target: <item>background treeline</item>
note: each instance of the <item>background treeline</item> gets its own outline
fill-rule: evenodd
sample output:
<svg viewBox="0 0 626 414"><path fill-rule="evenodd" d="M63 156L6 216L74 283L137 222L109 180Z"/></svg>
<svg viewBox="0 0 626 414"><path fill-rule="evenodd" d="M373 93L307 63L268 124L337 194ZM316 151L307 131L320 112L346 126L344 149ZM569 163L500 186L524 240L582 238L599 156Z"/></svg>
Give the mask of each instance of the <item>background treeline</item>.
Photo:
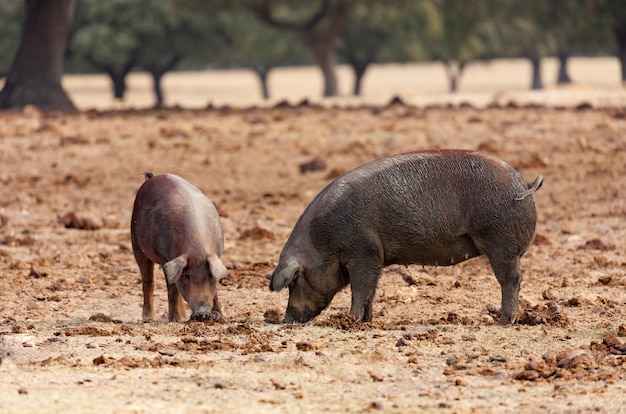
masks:
<svg viewBox="0 0 626 414"><path fill-rule="evenodd" d="M265 98L270 96L267 81L268 73L277 66L317 64L322 72L324 81L323 96L337 96L338 88L334 67L336 63L348 63L355 72L354 94L360 94L362 77L371 63L433 61L440 62L448 77L450 91L456 91L468 63L498 58L526 58L533 69L529 87L542 89L541 58L551 56L559 58L558 83L570 82L566 64L571 56L613 55L621 59L621 82L626 81L626 0L313 0L309 1L275 0L77 0L70 6L74 8L65 56L65 73L104 72L111 78L115 98L123 99L126 89L125 78L132 71L147 71L153 76L156 104L164 102L161 80L167 71L200 69L208 67L248 67L257 74ZM41 3L46 0L0 0L0 75L8 74L22 38L24 18L30 3Z"/></svg>

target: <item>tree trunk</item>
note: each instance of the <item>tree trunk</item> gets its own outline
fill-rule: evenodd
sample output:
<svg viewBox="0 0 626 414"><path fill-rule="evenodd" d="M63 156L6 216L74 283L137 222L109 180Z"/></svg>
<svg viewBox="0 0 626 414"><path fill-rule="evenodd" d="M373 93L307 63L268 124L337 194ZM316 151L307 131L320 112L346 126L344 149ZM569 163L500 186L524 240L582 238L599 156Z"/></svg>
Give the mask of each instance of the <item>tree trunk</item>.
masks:
<svg viewBox="0 0 626 414"><path fill-rule="evenodd" d="M351 60L350 63L354 71L355 76L353 92L354 96L360 96L362 87L362 80L370 62Z"/></svg>
<svg viewBox="0 0 626 414"><path fill-rule="evenodd" d="M159 107L163 105L164 101L164 96L162 88L162 79L165 73L170 71L179 63L183 56L177 55L173 55L164 65L160 66L158 64L150 65L145 65L145 67L152 76L153 80L153 89L155 96L156 102L156 106Z"/></svg>
<svg viewBox="0 0 626 414"><path fill-rule="evenodd" d="M132 68L134 64L129 62L119 72L110 67L101 67L109 76L112 82L113 91L114 99L123 101L127 87L125 81L126 77Z"/></svg>
<svg viewBox="0 0 626 414"><path fill-rule="evenodd" d="M155 95L156 107L163 107L164 99L162 87L162 78L165 72L159 71L150 71L153 79L153 91Z"/></svg>
<svg viewBox="0 0 626 414"><path fill-rule="evenodd" d="M531 88L534 90L538 90L543 89L543 86L541 76L541 59L536 57L530 57L532 68L532 84Z"/></svg>
<svg viewBox="0 0 626 414"><path fill-rule="evenodd" d="M457 63L450 61L443 61L444 66L449 82L449 93L456 93L458 89L458 85L463 72L465 67L465 62L463 61Z"/></svg>
<svg viewBox="0 0 626 414"><path fill-rule="evenodd" d="M619 27L615 28L615 35L618 47L618 58L620 62L621 70L621 81L623 86L626 87L626 25L623 27Z"/></svg>
<svg viewBox="0 0 626 414"><path fill-rule="evenodd" d="M0 94L0 108L19 108L31 104L43 109L68 110L76 109L61 86L61 78L63 73L64 55L74 15L76 0L26 0L26 16L23 26L21 42L10 70L7 76L5 85Z"/></svg>
<svg viewBox="0 0 626 414"><path fill-rule="evenodd" d="M335 66L334 43L319 43L315 44L309 43L316 61L322 71L324 82L323 97L332 97L338 95L338 83L335 71Z"/></svg>
<svg viewBox="0 0 626 414"><path fill-rule="evenodd" d="M257 75L261 86L262 94L264 100L269 100L270 96L268 84L268 77L269 73L272 68L265 66L257 66L252 69Z"/></svg>
<svg viewBox="0 0 626 414"><path fill-rule="evenodd" d="M561 85L563 84L567 84L571 83L571 79L568 72L568 61L569 55L565 53L558 53L559 66L557 78L557 84Z"/></svg>
<svg viewBox="0 0 626 414"><path fill-rule="evenodd" d="M334 69L335 65L334 49L336 40L340 34L344 22L347 16L350 6L349 2L345 0L339 0L333 5L330 1L326 0L321 3L319 10L304 23L291 23L274 18L271 14L269 2L256 6L252 6L252 9L260 20L268 24L281 29L288 30L299 36L310 49L317 63L321 68L324 80L323 97L338 96L338 84Z"/></svg>

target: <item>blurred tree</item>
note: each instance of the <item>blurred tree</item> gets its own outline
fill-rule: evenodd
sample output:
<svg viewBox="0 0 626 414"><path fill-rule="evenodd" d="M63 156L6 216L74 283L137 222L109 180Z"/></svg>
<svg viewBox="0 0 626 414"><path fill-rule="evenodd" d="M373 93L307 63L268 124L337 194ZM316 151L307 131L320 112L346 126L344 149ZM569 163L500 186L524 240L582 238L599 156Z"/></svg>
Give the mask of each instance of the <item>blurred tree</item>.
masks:
<svg viewBox="0 0 626 414"><path fill-rule="evenodd" d="M554 37L550 31L549 8L549 2L545 0L486 0L489 19L483 32L487 55L502 57L523 57L530 60L532 71L531 89L543 89L543 84L541 73L541 58L554 54L556 49Z"/></svg>
<svg viewBox="0 0 626 414"><path fill-rule="evenodd" d="M0 94L0 108L18 108L31 104L43 109L73 110L74 106L61 86L61 78L63 73L64 55L76 5L76 0L26 0L25 17L22 29L22 37L14 59L6 78L6 82Z"/></svg>
<svg viewBox="0 0 626 414"><path fill-rule="evenodd" d="M286 36L280 31L261 23L254 15L244 9L236 12L230 11L222 13L220 18L225 28L226 36L229 40L228 47L222 47L218 55L218 61L223 64L247 67L254 71L259 80L262 95L265 100L270 98L268 79L270 71L275 67L280 66L310 63L310 58L305 50L301 46L296 38L291 36Z"/></svg>
<svg viewBox="0 0 626 414"><path fill-rule="evenodd" d="M24 19L24 6L25 2L12 0L0 0L0 78L6 76L9 70L14 57L15 57L19 43L22 26Z"/></svg>
<svg viewBox="0 0 626 414"><path fill-rule="evenodd" d="M172 70L184 59L204 62L211 57L215 56L221 48L230 48L231 41L225 24L216 16L193 13L187 10L175 8L175 3L155 0L161 7L160 11L162 14L159 20L165 24L159 25L154 33L147 38L142 40L142 46L139 51L138 63L152 75L155 95L158 105L162 105L164 100L161 85L162 78L165 73Z"/></svg>
<svg viewBox="0 0 626 414"><path fill-rule="evenodd" d="M621 81L623 86L626 87L626 2L623 0L586 0L585 5L588 13L598 17L604 26L610 30L616 46L615 53L620 62L621 74Z"/></svg>
<svg viewBox="0 0 626 414"><path fill-rule="evenodd" d="M488 17L485 0L467 0L462 2L455 0L430 0L421 2L419 21L423 23L418 26L418 31L427 54L433 60L440 61L444 66L449 83L449 92L457 92L459 81L468 62L484 57L485 47L481 33Z"/></svg>
<svg viewBox="0 0 626 414"><path fill-rule="evenodd" d="M395 1L377 2L373 1L357 3L351 8L340 35L337 46L338 55L346 61L353 69L355 76L353 91L353 95L360 95L362 86L362 80L369 65L375 62L388 61L405 61L416 56L415 49L419 47L414 40L411 25L415 7L406 1Z"/></svg>
<svg viewBox="0 0 626 414"><path fill-rule="evenodd" d="M70 44L73 59L86 61L94 68L109 75L112 82L114 98L122 100L126 91L126 78L132 69L140 67L148 71L153 79L153 87L157 105L161 105L164 100L161 84L163 75L174 68L184 57L205 53L212 47L216 47L217 38L214 26L207 15L199 15L178 7L174 2L167 0L122 0L112 1L82 0L77 10L76 25Z"/></svg>
<svg viewBox="0 0 626 414"><path fill-rule="evenodd" d="M322 71L324 82L323 96L336 96L338 92L338 84L335 72L335 45L342 28L353 0L318 0L310 2L300 2L293 0L247 0L247 4L255 13L260 20L276 28L289 31L295 34L306 44Z"/></svg>
<svg viewBox="0 0 626 414"><path fill-rule="evenodd" d="M609 52L607 45L611 44L610 32L605 21L587 5L588 0L548 0L547 4L548 29L555 42L555 49L559 64L557 75L557 84L566 84L572 81L568 71L568 58L575 54L604 53Z"/></svg>

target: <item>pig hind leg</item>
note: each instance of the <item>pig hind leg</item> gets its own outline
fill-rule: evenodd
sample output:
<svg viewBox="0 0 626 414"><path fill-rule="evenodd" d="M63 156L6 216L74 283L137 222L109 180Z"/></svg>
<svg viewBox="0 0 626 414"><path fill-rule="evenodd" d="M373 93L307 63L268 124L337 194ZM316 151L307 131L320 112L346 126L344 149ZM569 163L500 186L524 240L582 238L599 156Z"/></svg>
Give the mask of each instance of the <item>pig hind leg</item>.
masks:
<svg viewBox="0 0 626 414"><path fill-rule="evenodd" d="M346 264L345 268L348 273L352 292L352 301L350 313L358 319L364 322L370 322L372 319L372 303L382 268L377 255L357 258Z"/></svg>
<svg viewBox="0 0 626 414"><path fill-rule="evenodd" d="M141 274L143 297L143 306L142 317L144 321L149 321L154 319L154 304L153 300L154 290L154 263L143 254L139 248L134 249L136 260Z"/></svg>
<svg viewBox="0 0 626 414"><path fill-rule="evenodd" d="M518 317L519 295L522 279L522 275L520 269L520 256L517 256L512 259L505 259L492 255L488 255L494 273L501 287L502 300L501 305L501 312L499 324L503 325L515 322Z"/></svg>

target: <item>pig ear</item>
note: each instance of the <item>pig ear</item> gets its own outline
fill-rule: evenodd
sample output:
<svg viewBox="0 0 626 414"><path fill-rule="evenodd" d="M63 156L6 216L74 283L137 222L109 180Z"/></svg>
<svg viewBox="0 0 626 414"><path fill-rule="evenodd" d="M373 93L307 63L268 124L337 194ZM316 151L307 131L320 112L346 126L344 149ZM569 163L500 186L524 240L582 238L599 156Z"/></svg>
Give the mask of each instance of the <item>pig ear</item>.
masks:
<svg viewBox="0 0 626 414"><path fill-rule="evenodd" d="M181 275L184 268L187 264L187 255L182 255L166 263L162 266L168 283L173 285L178 280Z"/></svg>
<svg viewBox="0 0 626 414"><path fill-rule="evenodd" d="M228 272L227 268L226 268L218 257L214 255L209 257L207 261L208 261L210 271L211 275L219 281L225 276Z"/></svg>
<svg viewBox="0 0 626 414"><path fill-rule="evenodd" d="M280 291L291 283L295 278L298 271L301 270L300 264L297 262L292 260L283 265L279 263L277 267L274 271L271 278L270 285L270 291Z"/></svg>

